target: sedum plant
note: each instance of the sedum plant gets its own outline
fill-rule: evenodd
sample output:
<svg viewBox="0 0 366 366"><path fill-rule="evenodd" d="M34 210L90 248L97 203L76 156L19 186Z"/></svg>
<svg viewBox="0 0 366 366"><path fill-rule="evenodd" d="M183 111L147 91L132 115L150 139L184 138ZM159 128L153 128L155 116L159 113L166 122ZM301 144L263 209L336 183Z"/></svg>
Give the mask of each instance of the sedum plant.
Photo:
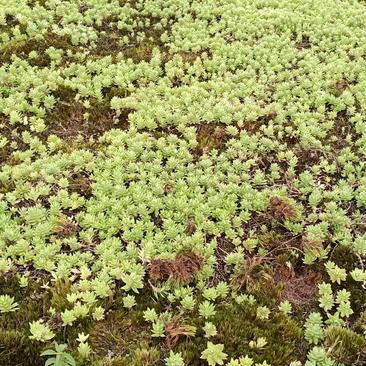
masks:
<svg viewBox="0 0 366 366"><path fill-rule="evenodd" d="M176 364L197 362L183 346L190 346L184 326L187 317L200 330L194 338L220 339L223 329L219 320L223 311L239 306L250 312L254 324L266 328L268 345L260 332L242 345L251 357L240 357L231 349L237 335L225 338L225 354L220 344L208 343L204 362L211 364L246 365L286 364L303 357L289 344L289 353L273 356L270 339L274 323L278 339L288 342L285 330L298 322L298 308L309 301L314 307L305 324L305 333L293 342L310 342L307 366L349 364L348 360L331 360L336 348L327 345L329 329L351 327L360 337L364 330L362 315L364 301L366 240L364 227L366 202L366 95L364 3L360 1L255 0L251 1L174 0L2 1L0 7L0 273L5 295L0 295L0 312L18 327L6 331L8 337L23 338L24 323L30 322L31 339L41 342L72 335L85 324L107 335L107 344L118 342L119 336L107 329L111 321L116 328L130 322L140 330L140 315L151 325L151 333L121 331L126 338L126 361L116 354L104 360L99 343L95 349L95 361L86 336L65 340L84 363L165 363ZM179 349L162 360L158 350L165 340ZM24 364L24 360L10 360L12 347L0 356L0 364ZM150 344L153 337L155 348L135 352L131 345L145 341ZM49 323L31 319L33 306ZM125 319L113 322L122 311ZM358 363L366 363L360 350ZM23 310L30 306L29 318ZM60 317L63 327L56 326Z"/></svg>
<svg viewBox="0 0 366 366"><path fill-rule="evenodd" d="M52 339L55 335L47 325L42 323L41 321L35 321L31 323L30 324L30 328L31 336L28 338L43 342L46 342Z"/></svg>
<svg viewBox="0 0 366 366"><path fill-rule="evenodd" d="M292 310L292 306L290 302L287 300L283 300L285 301L281 301L280 305L278 307L279 310L283 313L287 315L291 314Z"/></svg>
<svg viewBox="0 0 366 366"><path fill-rule="evenodd" d="M207 319L215 315L216 313L215 309L215 305L206 300L200 304L199 307L199 312L200 316L206 319Z"/></svg>
<svg viewBox="0 0 366 366"><path fill-rule="evenodd" d="M77 340L79 343L77 350L81 360L84 360L90 357L92 351L91 347L87 341L89 337L89 335L85 335L84 333L79 333L78 336Z"/></svg>
<svg viewBox="0 0 366 366"><path fill-rule="evenodd" d="M216 334L217 336L217 330L216 326L212 323L210 322L206 322L203 328L203 329L205 333L205 337L207 338L214 337Z"/></svg>
<svg viewBox="0 0 366 366"><path fill-rule="evenodd" d="M184 361L182 356L181 353L175 353L172 351L170 351L169 355L165 360L165 362L166 366L184 366Z"/></svg>
<svg viewBox="0 0 366 366"><path fill-rule="evenodd" d="M222 365L224 364L224 360L228 357L226 356L228 355L223 352L224 348L224 345L220 344L213 344L212 342L208 342L207 345L206 349L202 352L201 357L201 359L205 359L209 366Z"/></svg>
<svg viewBox="0 0 366 366"><path fill-rule="evenodd" d="M337 366L336 362L329 357L328 356L326 351L324 348L315 346L317 347L312 348L308 354L308 359L305 364L305 366Z"/></svg>
<svg viewBox="0 0 366 366"><path fill-rule="evenodd" d="M320 341L324 339L323 320L321 314L316 312L312 312L308 317L305 324L305 338L309 343L317 345Z"/></svg>
<svg viewBox="0 0 366 366"><path fill-rule="evenodd" d="M4 313L13 312L19 309L18 304L18 303L14 301L14 298L8 295L0 295L0 313Z"/></svg>
<svg viewBox="0 0 366 366"><path fill-rule="evenodd" d="M328 261L325 266L326 269L331 281L340 284L341 282L346 280L347 273L346 273L345 269L343 269L337 266L334 262L330 261Z"/></svg>

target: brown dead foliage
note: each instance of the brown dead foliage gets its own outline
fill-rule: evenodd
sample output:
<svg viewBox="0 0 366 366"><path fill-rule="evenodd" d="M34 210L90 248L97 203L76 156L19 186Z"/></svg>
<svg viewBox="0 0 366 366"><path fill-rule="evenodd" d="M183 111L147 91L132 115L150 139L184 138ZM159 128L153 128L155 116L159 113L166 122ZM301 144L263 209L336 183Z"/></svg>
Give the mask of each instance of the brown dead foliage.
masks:
<svg viewBox="0 0 366 366"><path fill-rule="evenodd" d="M283 286L283 289L280 294L281 299L290 301L294 305L298 307L303 307L311 304L316 301L317 289L317 285L321 280L322 276L320 272L313 271L305 274L296 275L294 271L286 266L281 266L275 271L274 278L275 282L282 282Z"/></svg>
<svg viewBox="0 0 366 366"><path fill-rule="evenodd" d="M339 91L344 91L347 87L349 84L347 80L346 79L342 79L340 80L335 84L335 88Z"/></svg>
<svg viewBox="0 0 366 366"><path fill-rule="evenodd" d="M22 133L27 130L25 125L20 124L15 126L10 123L9 118L0 112L0 136L7 138L8 142L0 151L0 165L6 162L7 164L12 165L18 164L18 160L13 157L12 152L21 150L23 151L29 148L22 138Z"/></svg>
<svg viewBox="0 0 366 366"><path fill-rule="evenodd" d="M246 121L242 129L246 131L248 135L253 136L251 135L255 135L261 131L261 127L271 119L271 118L267 116L264 116L254 121Z"/></svg>
<svg viewBox="0 0 366 366"><path fill-rule="evenodd" d="M194 336L195 332L195 327L192 326L179 324L178 320L173 320L165 326L165 330L167 335L167 344L169 348L173 348L177 344L181 337L186 336L186 337L193 336Z"/></svg>
<svg viewBox="0 0 366 366"><path fill-rule="evenodd" d="M224 147L225 143L228 139L228 136L226 132L225 126L221 124L207 123L209 124L202 124L197 127L197 139L198 145L195 150L195 154L199 156L207 153L214 149L220 150Z"/></svg>
<svg viewBox="0 0 366 366"><path fill-rule="evenodd" d="M231 241L224 237L218 237L217 240L217 245L215 251L216 262L214 268L214 273L208 281L208 287L216 286L220 281L226 281L230 278L230 273L227 269L226 260L226 256L230 253L234 251L235 245Z"/></svg>
<svg viewBox="0 0 366 366"><path fill-rule="evenodd" d="M78 173L74 175L73 174L70 186L70 187L73 191L87 198L91 195L92 191L91 182L89 178L86 174L87 173Z"/></svg>
<svg viewBox="0 0 366 366"><path fill-rule="evenodd" d="M199 255L193 252L179 254L174 260L168 259L155 259L150 262L148 270L150 279L154 281L166 280L170 278L180 283L187 283L191 282L194 278L195 274L202 268L203 262L203 258Z"/></svg>
<svg viewBox="0 0 366 366"><path fill-rule="evenodd" d="M353 123L350 122L350 117L345 110L338 112L336 117L332 128L325 139L324 144L330 145L333 151L332 156L328 158L334 160L338 154L338 152L344 148L349 147L353 151L355 151L355 147L352 142L356 141L358 138L358 134ZM349 136L352 139L348 139Z"/></svg>
<svg viewBox="0 0 366 366"><path fill-rule="evenodd" d="M277 196L273 196L270 200L269 214L275 219L280 220L292 220L296 219L296 211L295 207L288 202L282 198Z"/></svg>
<svg viewBox="0 0 366 366"><path fill-rule="evenodd" d="M275 109L273 109L269 111L266 116L269 119L267 120L272 120L276 118L277 117L277 113Z"/></svg>
<svg viewBox="0 0 366 366"><path fill-rule="evenodd" d="M67 218L65 218L58 223L60 224L56 227L54 231L58 236L62 238L66 238L71 236L77 232L79 228L79 225L75 222Z"/></svg>
<svg viewBox="0 0 366 366"><path fill-rule="evenodd" d="M92 137L98 137L108 130L115 128L126 129L128 125L128 115L131 110L125 110L117 117L115 111L111 110L110 105L110 99L118 93L113 89L104 90L105 98L102 102L95 100L90 100L90 107L86 108L79 102L75 100L76 93L72 90L61 86L54 94L58 101L53 109L48 112L46 120L47 126L46 135L54 134L63 139L69 141L74 141L76 136L81 136L85 139Z"/></svg>
<svg viewBox="0 0 366 366"><path fill-rule="evenodd" d="M48 119L50 121L47 133L52 133L65 140L72 139L79 135L85 138L101 136L106 131L116 127L114 115L114 112L107 107L101 106L97 106L93 109L87 110L82 106L75 103L69 104L65 104L61 102L49 115ZM89 113L89 118L85 118L85 113Z"/></svg>
<svg viewBox="0 0 366 366"><path fill-rule="evenodd" d="M152 214L151 217L151 219L156 227L158 228L162 228L164 223L164 221L160 215L156 215Z"/></svg>
<svg viewBox="0 0 366 366"><path fill-rule="evenodd" d="M252 285L262 279L265 272L263 265L263 258L259 257L253 257L245 260L245 262L242 268L238 274L234 276L232 280L232 284L237 288L247 288L252 287Z"/></svg>
<svg viewBox="0 0 366 366"><path fill-rule="evenodd" d="M308 169L314 165L319 164L321 158L324 157L324 153L320 151L314 150L309 150L296 146L293 150L298 160L298 162L296 168L296 172L299 174Z"/></svg>
<svg viewBox="0 0 366 366"><path fill-rule="evenodd" d="M301 49L306 49L311 48L311 44L310 40L308 36L303 36L301 42L296 43L296 48L300 50Z"/></svg>
<svg viewBox="0 0 366 366"><path fill-rule="evenodd" d="M194 234L196 230L196 226L194 220L192 219L188 219L187 222L187 226L186 231L187 235L191 236L192 235Z"/></svg>
<svg viewBox="0 0 366 366"><path fill-rule="evenodd" d="M172 183L168 182L164 185L164 194L167 195L172 193L173 191L173 187Z"/></svg>
<svg viewBox="0 0 366 366"><path fill-rule="evenodd" d="M9 63L12 61L12 57L16 56L20 58L27 58L29 53L33 50L37 51L39 55L38 59L32 60L28 60L32 65L41 67L45 67L49 65L51 60L45 51L51 46L57 49L70 50L74 51L77 50L77 47L72 45L70 37L65 36L61 36L51 32L46 33L43 38L40 40L32 38L29 39L11 43L7 46L3 48L3 52L0 56L0 63Z"/></svg>

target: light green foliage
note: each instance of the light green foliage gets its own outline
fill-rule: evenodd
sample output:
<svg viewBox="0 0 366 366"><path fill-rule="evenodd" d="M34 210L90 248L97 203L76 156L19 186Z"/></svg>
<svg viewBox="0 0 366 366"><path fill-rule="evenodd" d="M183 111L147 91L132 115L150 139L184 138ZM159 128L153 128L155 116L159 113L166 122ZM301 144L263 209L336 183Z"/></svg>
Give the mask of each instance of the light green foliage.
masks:
<svg viewBox="0 0 366 366"><path fill-rule="evenodd" d="M215 325L214 324L210 322L206 322L204 328L203 328L205 333L205 337L208 338L213 337L217 334L217 330Z"/></svg>
<svg viewBox="0 0 366 366"><path fill-rule="evenodd" d="M355 268L350 274L355 281L362 282L366 282L366 271L364 270L358 269L360 268Z"/></svg>
<svg viewBox="0 0 366 366"><path fill-rule="evenodd" d="M323 282L324 283L322 283L318 285L320 298L319 301L319 306L321 307L327 312L332 309L332 308L334 304L334 300L331 285Z"/></svg>
<svg viewBox="0 0 366 366"><path fill-rule="evenodd" d="M77 350L80 357L83 360L87 359L91 354L92 350L91 347L87 341L87 340L89 337L89 335L85 335L84 333L79 333L78 336L77 340L79 343Z"/></svg>
<svg viewBox="0 0 366 366"><path fill-rule="evenodd" d="M27 275L20 276L18 277L19 281L19 286L25 288L23 287L27 287L29 283L28 275L26 274Z"/></svg>
<svg viewBox="0 0 366 366"><path fill-rule="evenodd" d="M275 364L281 356L263 357L279 337L275 319L298 322L308 313L302 342L311 344L307 366L335 366L325 334L336 327L362 333L364 328L355 326L365 306L366 262L365 210L366 206L366 51L365 2L360 0L255 0L251 1L231 0L46 0L0 0L0 274L2 293L0 297L0 350L1 364L8 364L16 352L8 344L23 350L27 343L47 342L56 337L69 345L71 353L92 366L180 364L185 360L194 366L202 364L201 353L210 365L225 363L235 366ZM215 320L221 305L253 307L246 320L271 330L244 339L249 356L238 354L231 337L221 340L220 324ZM91 338L75 342L76 334L106 327L115 314L131 333L122 346L111 325L103 345ZM302 343L285 359L305 361ZM165 353L165 341L173 347L188 342L180 353ZM157 348L135 350L140 336ZM193 324L198 329L193 337L183 324ZM24 295L36 283L37 289L32 296ZM26 360L32 366L39 366L39 359ZM235 326L226 323L227 335ZM366 362L359 349L360 364Z"/></svg>
<svg viewBox="0 0 366 366"><path fill-rule="evenodd" d="M227 366L252 366L254 365L254 361L248 356L244 356L246 357L242 357L239 359L233 359L228 362Z"/></svg>
<svg viewBox="0 0 366 366"><path fill-rule="evenodd" d="M203 301L199 306L199 312L200 316L206 319L207 319L215 315L216 311L215 310L215 305L211 303L208 301Z"/></svg>
<svg viewBox="0 0 366 366"><path fill-rule="evenodd" d="M323 320L320 313L316 313L314 312L309 315L309 316L306 321L305 326L305 338L308 342L313 344L317 344L324 338L323 321Z"/></svg>
<svg viewBox="0 0 366 366"><path fill-rule="evenodd" d="M255 340L253 340L249 342L249 346L252 348L255 348L260 349L266 346L267 345L267 341L265 337L260 337Z"/></svg>
<svg viewBox="0 0 366 366"><path fill-rule="evenodd" d="M92 315L95 320L98 321L103 319L104 317L104 309L101 307L96 307Z"/></svg>
<svg viewBox="0 0 366 366"><path fill-rule="evenodd" d="M142 288L143 288L143 284L142 280L141 275L138 274L133 272L133 273L126 275L123 278L123 282L124 280L125 284L123 288L126 291L132 290L133 292L138 293L138 290Z"/></svg>
<svg viewBox="0 0 366 366"><path fill-rule="evenodd" d="M181 354L179 353L175 353L172 351L170 351L169 355L165 360L165 362L166 366L184 366L184 361Z"/></svg>
<svg viewBox="0 0 366 366"><path fill-rule="evenodd" d="M9 296L10 295L0 295L0 313L14 312L15 311L18 309L18 303L14 301L14 298Z"/></svg>
<svg viewBox="0 0 366 366"><path fill-rule="evenodd" d="M82 342L78 344L77 350L79 355L82 360L87 359L90 355L92 351L92 350L90 346L87 342Z"/></svg>
<svg viewBox="0 0 366 366"><path fill-rule="evenodd" d="M131 308L136 305L135 297L131 295L128 295L123 298L123 306L127 308Z"/></svg>
<svg viewBox="0 0 366 366"><path fill-rule="evenodd" d="M340 315L342 317L346 317L346 318L353 314L353 311L351 307L350 297L350 293L347 290L343 289L337 292L336 301L338 305L338 307L337 311Z"/></svg>
<svg viewBox="0 0 366 366"><path fill-rule="evenodd" d="M181 304L185 309L189 310L193 310L194 306L195 308L196 301L192 295L187 295L181 300Z"/></svg>
<svg viewBox="0 0 366 366"><path fill-rule="evenodd" d="M315 347L310 350L310 351L308 355L308 360L305 364L305 366L336 366L336 365L335 361L330 359L327 355L327 353L325 349L321 347Z"/></svg>
<svg viewBox="0 0 366 366"><path fill-rule="evenodd" d="M201 357L202 359L206 360L209 366L222 365L224 364L224 360L228 357L227 356L223 351L224 349L224 345L220 344L213 344L212 342L208 342L207 344L207 348L203 351Z"/></svg>
<svg viewBox="0 0 366 366"><path fill-rule="evenodd" d="M259 306L257 309L257 318L263 320L269 319L270 311L267 306Z"/></svg>
<svg viewBox="0 0 366 366"><path fill-rule="evenodd" d="M287 300L283 300L278 307L280 311L284 313L285 314L291 314L292 310L292 306L290 302Z"/></svg>
<svg viewBox="0 0 366 366"><path fill-rule="evenodd" d="M158 320L158 317L156 312L155 309L152 309L148 308L148 309L144 311L144 319L147 321L152 322L156 322L154 321Z"/></svg>
<svg viewBox="0 0 366 366"><path fill-rule="evenodd" d="M70 325L74 324L73 323L77 318L73 310L68 310L66 309L65 311L61 313L61 318L64 326Z"/></svg>
<svg viewBox="0 0 366 366"><path fill-rule="evenodd" d="M339 284L342 282L340 281L345 281L347 274L345 270L346 269L343 269L334 264L334 262L330 261L328 261L325 266L331 281Z"/></svg>
<svg viewBox="0 0 366 366"><path fill-rule="evenodd" d="M44 324L40 321L35 321L31 323L30 324L30 330L31 334L30 338L38 341L45 342L51 340L55 335L47 325L48 324Z"/></svg>
<svg viewBox="0 0 366 366"><path fill-rule="evenodd" d="M155 321L152 325L152 337L156 337L156 338L160 337L164 337L165 336L164 331L165 333L165 325L163 321L159 319L160 320Z"/></svg>
<svg viewBox="0 0 366 366"><path fill-rule="evenodd" d="M365 256L366 252L366 234L364 234L356 237L353 244L354 250L359 254ZM366 195L365 194L365 197L366 199ZM365 192L366 193L366 189Z"/></svg>

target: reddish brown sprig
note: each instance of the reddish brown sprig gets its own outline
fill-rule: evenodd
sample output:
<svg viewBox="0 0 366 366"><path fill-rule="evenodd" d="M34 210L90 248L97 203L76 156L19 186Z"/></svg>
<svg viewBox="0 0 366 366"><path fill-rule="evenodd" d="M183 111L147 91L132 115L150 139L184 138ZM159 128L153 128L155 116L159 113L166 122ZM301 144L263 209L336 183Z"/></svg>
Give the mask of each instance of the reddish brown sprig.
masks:
<svg viewBox="0 0 366 366"><path fill-rule="evenodd" d="M60 237L62 238L66 238L71 236L77 232L79 228L79 225L75 222L68 219L63 219L65 220L60 221L59 225L55 228L54 232Z"/></svg>
<svg viewBox="0 0 366 366"><path fill-rule="evenodd" d="M201 256L193 252L188 253L180 254L173 260L169 260L157 259L152 260L149 265L149 276L153 281L166 280L171 278L180 283L188 283L192 281L196 273L201 269L203 264L203 260Z"/></svg>
<svg viewBox="0 0 366 366"><path fill-rule="evenodd" d="M196 230L196 226L194 221L192 220L194 219L188 219L187 222L187 226L186 231L187 235L191 235L190 236L194 234Z"/></svg>
<svg viewBox="0 0 366 366"><path fill-rule="evenodd" d="M289 202L277 196L275 196L270 199L270 203L269 212L271 216L275 219L280 220L292 220L296 219L297 213L295 207Z"/></svg>
<svg viewBox="0 0 366 366"><path fill-rule="evenodd" d="M178 342L181 337L185 336L190 337L188 336L193 336L195 333L195 327L191 327L193 326L178 324L180 323L176 320L172 320L171 322L166 325L165 329L167 336L167 343L169 348L171 348L175 346Z"/></svg>

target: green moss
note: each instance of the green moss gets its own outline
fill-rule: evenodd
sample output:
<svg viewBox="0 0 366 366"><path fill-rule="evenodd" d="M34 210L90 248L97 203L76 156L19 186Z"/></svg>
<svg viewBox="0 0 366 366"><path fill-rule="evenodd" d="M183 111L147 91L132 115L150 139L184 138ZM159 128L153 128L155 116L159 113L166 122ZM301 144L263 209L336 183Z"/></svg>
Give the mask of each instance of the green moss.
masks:
<svg viewBox="0 0 366 366"><path fill-rule="evenodd" d="M41 282L29 281L29 286L22 288L19 286L18 281L15 275L3 276L0 279L0 286L2 293L12 296L19 305L19 309L12 313L8 313L0 315L0 330L16 330L23 331L28 334L28 330L29 322L36 320L42 317L48 308L49 302L49 294L41 288Z"/></svg>
<svg viewBox="0 0 366 366"><path fill-rule="evenodd" d="M49 298L48 293L41 289L41 282L29 281L29 286L25 288L21 288L18 283L17 277L13 274L6 276L0 276L0 286L2 294L7 294L13 297L19 305L19 309L11 313L0 314L0 365L23 366L38 366L42 364L39 354L41 353L40 344L29 339L29 323L40 318L44 315L44 311L48 308Z"/></svg>
<svg viewBox="0 0 366 366"><path fill-rule="evenodd" d="M93 350L100 355L106 355L111 352L113 354L119 356L125 356L130 354L141 342L149 340L150 335L147 325L143 323L143 319L133 311L129 312L122 310L116 310L107 315L105 319L94 326L90 333L90 340Z"/></svg>
<svg viewBox="0 0 366 366"><path fill-rule="evenodd" d="M262 303L269 306L274 306L278 302L282 288L281 284L274 283L273 276L273 270L268 266L262 263L259 258L252 260L247 260L240 272L232 278L232 287L237 290L243 289L252 294Z"/></svg>
<svg viewBox="0 0 366 366"><path fill-rule="evenodd" d="M274 230L270 230L259 234L258 237L259 240L264 247L270 249L282 244L284 240L283 235L279 233Z"/></svg>
<svg viewBox="0 0 366 366"><path fill-rule="evenodd" d="M345 364L349 365L354 364L357 360L357 364L366 364L366 339L362 336L349 329L344 328L340 327L332 326L326 329L326 338L325 343L329 350L329 355L336 360Z"/></svg>
<svg viewBox="0 0 366 366"><path fill-rule="evenodd" d="M364 332L366 329L366 311L363 311L357 319L354 325L356 330L360 332Z"/></svg>
<svg viewBox="0 0 366 366"><path fill-rule="evenodd" d="M214 149L219 150L223 148L228 138L225 128L225 126L220 124L209 123L207 124L202 124L197 127L197 140L198 144L194 151L195 155L199 156L207 153Z"/></svg>
<svg viewBox="0 0 366 366"><path fill-rule="evenodd" d="M105 319L96 323L94 322L92 327L89 331L90 335L90 343L94 352L97 356L92 365L97 366L152 366L157 364L161 358L160 347L156 340L151 337L150 325L143 318L144 309L154 307L158 313L162 311L162 304L155 300L155 299L150 291L145 290L136 297L136 306L128 310L123 308L123 295L117 291L114 297L105 302L104 307L107 309Z"/></svg>
<svg viewBox="0 0 366 366"><path fill-rule="evenodd" d="M340 267L345 269L347 273L350 273L353 269L359 265L359 259L350 246L342 245L338 245L333 251L330 258L334 263ZM342 286L337 286L337 289L345 288L347 290L351 293L351 300L352 308L355 314L358 315L363 311L365 302L365 291L360 283L353 280L353 278L349 275L346 280L342 284Z"/></svg>
<svg viewBox="0 0 366 366"><path fill-rule="evenodd" d="M351 278L352 279L349 279L345 285L345 287L351 294L351 302L352 308L355 314L360 314L360 312L364 309L365 303L365 291L363 287L362 287L360 283L355 281Z"/></svg>
<svg viewBox="0 0 366 366"><path fill-rule="evenodd" d="M150 61L152 56L152 52L154 48L156 45L151 42L145 41L134 47L128 48L123 51L123 54L127 60L128 59L130 58L136 63L138 63L142 61Z"/></svg>
<svg viewBox="0 0 366 366"><path fill-rule="evenodd" d="M69 292L71 285L70 281L66 280L64 281L57 281L54 286L50 289L51 296L50 305L57 311L63 311L69 304L66 297Z"/></svg>
<svg viewBox="0 0 366 366"><path fill-rule="evenodd" d="M151 340L149 324L143 318L143 312L148 307L153 307L159 310L159 304L153 301L150 293L147 291L137 297L137 305L133 308L128 310L123 308L123 298L119 293L104 306L109 311L104 320L94 324L93 328L90 331L90 339L92 347L97 354L102 355L106 355L110 352L117 356L129 356L130 363L132 355L140 348L141 344L145 344L147 349L151 344ZM135 354L135 357L141 357Z"/></svg>
<svg viewBox="0 0 366 366"><path fill-rule="evenodd" d="M153 366L157 364L159 362L160 358L160 354L159 350L155 347L150 347L145 343L140 347L136 349L132 358L132 365L135 366Z"/></svg>
<svg viewBox="0 0 366 366"><path fill-rule="evenodd" d="M28 335L21 331L11 330L6 330L0 329L0 365L13 366L38 366L43 364L42 360L40 357L41 350L37 342L32 342L28 337Z"/></svg>
<svg viewBox="0 0 366 366"><path fill-rule="evenodd" d="M64 36L60 36L51 32L50 32L43 35L41 39L37 39L31 38L25 40L19 41L15 40L6 44L1 50L0 63L7 63L11 62L12 56L17 56L21 58L27 58L29 53L34 50L38 52L39 56L34 60L28 60L30 64L34 66L45 67L49 65L51 60L45 51L51 46L57 49L72 50L77 50L71 43L69 37Z"/></svg>
<svg viewBox="0 0 366 366"><path fill-rule="evenodd" d="M266 272L260 280L253 283L248 287L248 291L252 294L263 304L270 306L275 306L278 302L280 298L281 290L282 292L283 287L281 283L276 284L273 280L271 275Z"/></svg>
<svg viewBox="0 0 366 366"><path fill-rule="evenodd" d="M337 265L342 268L346 269L347 273L353 270L358 262L358 259L356 255L350 246L342 245L338 245L333 251L330 257L330 261L331 260Z"/></svg>
<svg viewBox="0 0 366 366"><path fill-rule="evenodd" d="M256 317L256 307L247 305L234 305L224 304L217 307L217 312L214 318L210 319L217 327L218 334L210 340L216 343L221 343L225 346L224 351L231 357L236 358L245 355L250 355L257 363L266 360L274 366L286 366L292 361L299 358L298 346L300 341L301 331L298 325L288 317L278 313L271 315L269 320L258 320ZM186 340L177 346L177 350L183 353L186 364L194 366L203 365L200 356L206 345L207 341L202 334L198 334L194 339ZM254 349L249 346L250 341L258 339L260 337L265 337L268 343L263 349Z"/></svg>
<svg viewBox="0 0 366 366"><path fill-rule="evenodd" d="M94 361L91 365L92 366L130 366L131 364L131 360L125 357L121 357L117 356L118 357L109 358L111 357L105 357L101 359L95 360Z"/></svg>

